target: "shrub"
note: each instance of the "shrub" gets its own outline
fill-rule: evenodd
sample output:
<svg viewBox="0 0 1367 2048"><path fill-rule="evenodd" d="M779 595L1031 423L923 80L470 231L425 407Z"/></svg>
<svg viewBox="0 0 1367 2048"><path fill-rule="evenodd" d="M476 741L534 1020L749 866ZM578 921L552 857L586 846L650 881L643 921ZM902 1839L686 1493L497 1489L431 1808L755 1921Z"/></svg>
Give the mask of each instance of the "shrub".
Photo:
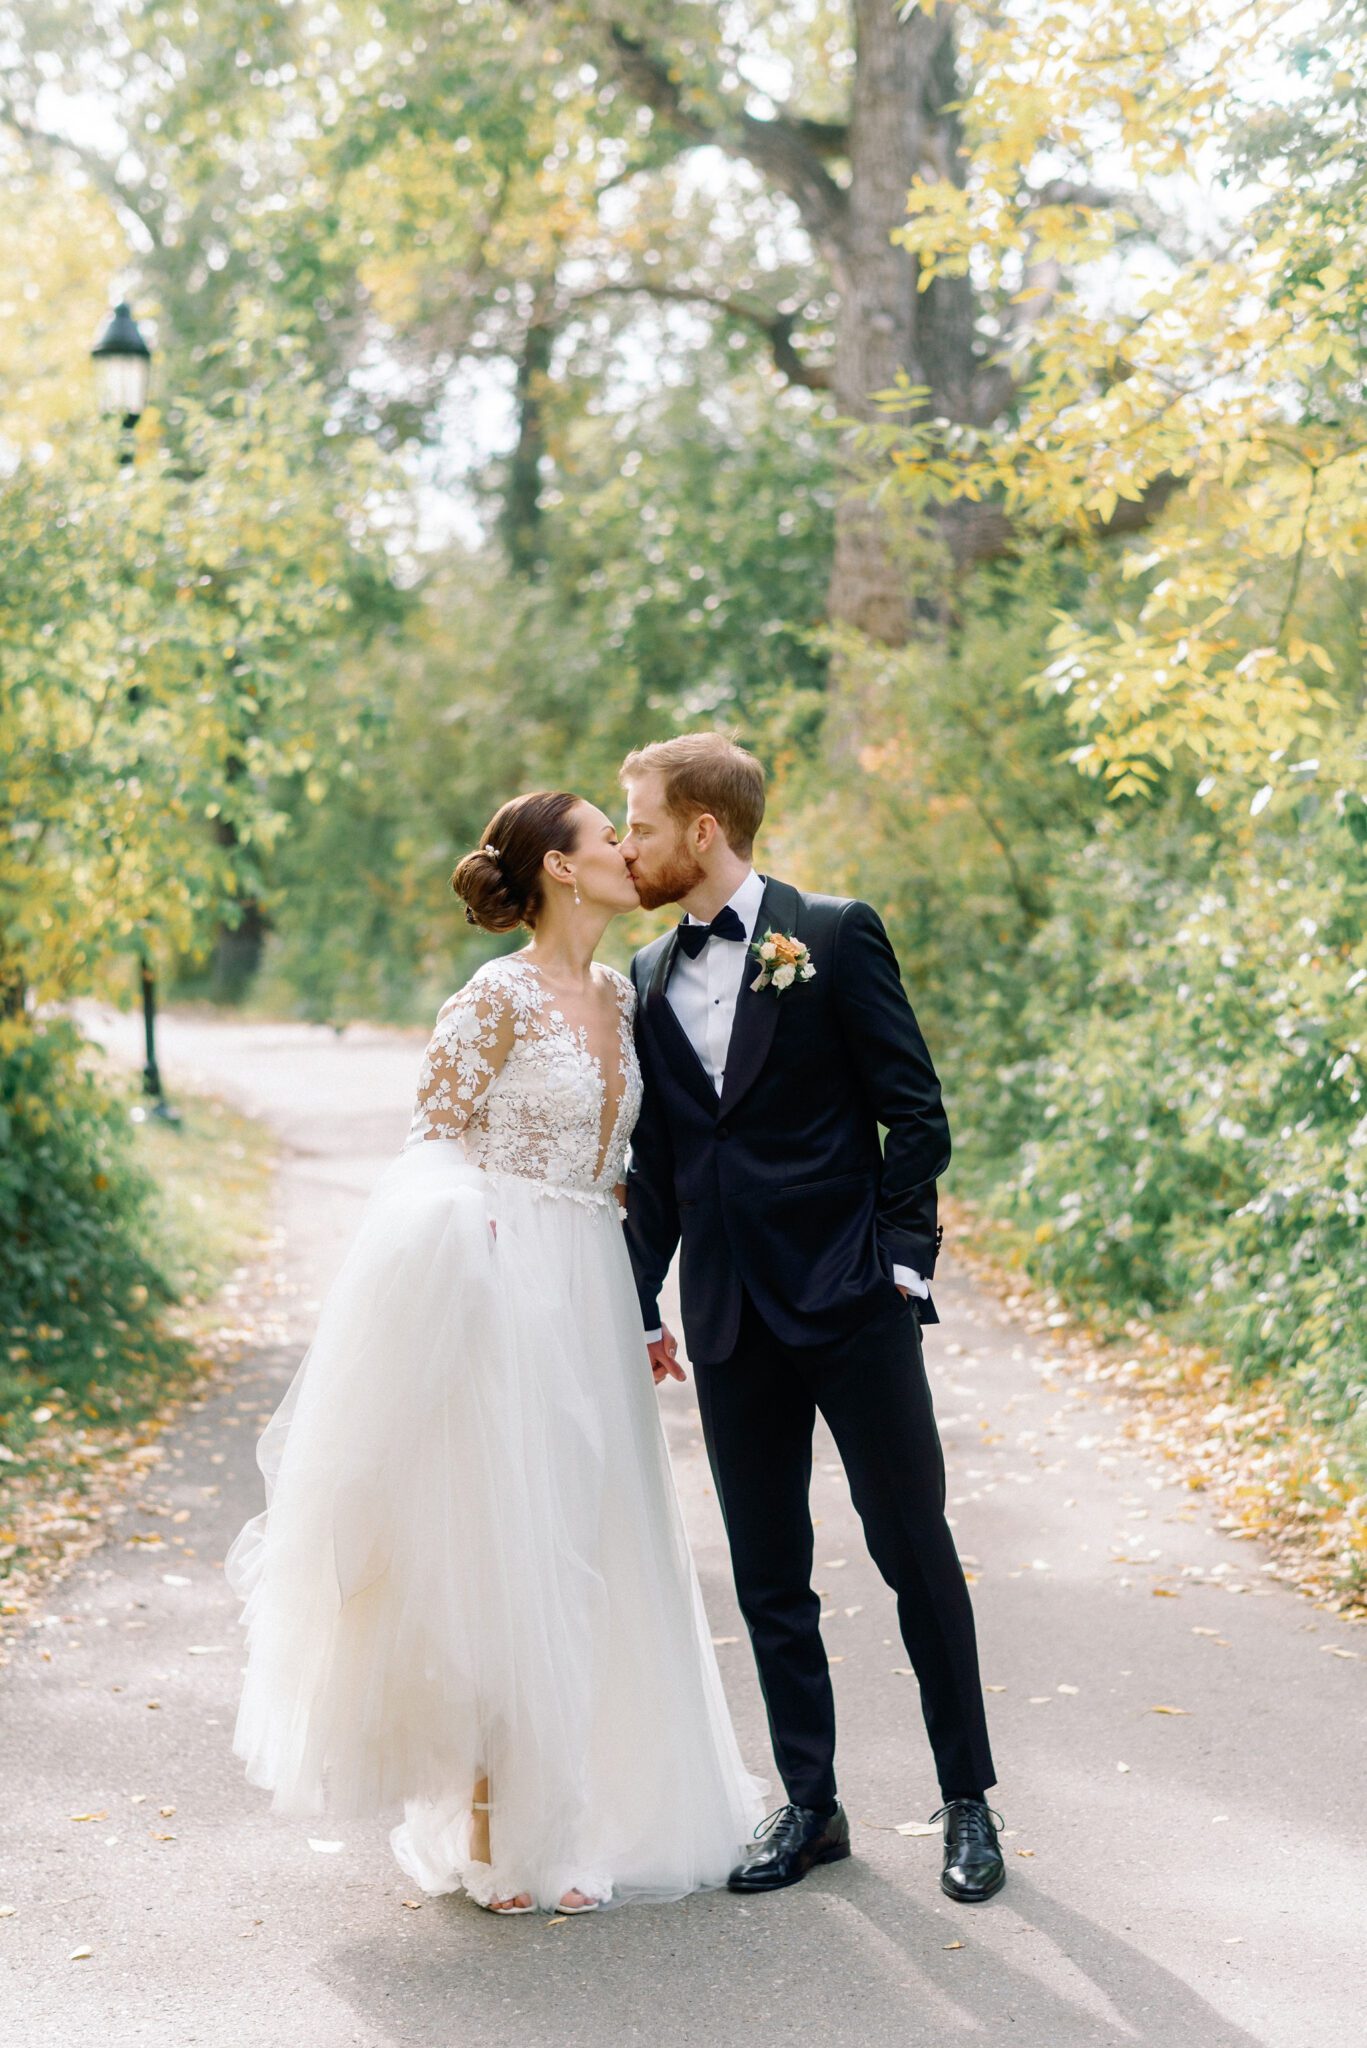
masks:
<svg viewBox="0 0 1367 2048"><path fill-rule="evenodd" d="M1104 957L1088 1009L1071 1020L1057 1017L1050 1051L1031 1064L1029 1135L997 1191L996 1202L1034 1232L1038 1270L1071 1293L1125 1308L1175 1312L1192 1333L1221 1344L1235 1369L1252 1378L1270 1371L1290 1374L1324 1421L1367 1424L1367 1056L1363 1030L1367 977L1367 859L1327 804L1300 832L1261 835L1238 865L1225 864L1200 883L1155 884L1149 925ZM1068 943L1058 921L1037 942L1045 950Z"/></svg>
<svg viewBox="0 0 1367 2048"><path fill-rule="evenodd" d="M119 1376L164 1350L169 1341L158 1329L158 1315L172 1297L155 1238L155 1183L134 1161L126 1112L89 1068L80 1032L66 1019L37 1022L21 1017L0 1021L0 1228L5 1250L0 1266L0 1383L5 1411L17 1410L5 1428L11 1441L24 1435L23 1411L28 1398L54 1386L102 1411Z"/></svg>

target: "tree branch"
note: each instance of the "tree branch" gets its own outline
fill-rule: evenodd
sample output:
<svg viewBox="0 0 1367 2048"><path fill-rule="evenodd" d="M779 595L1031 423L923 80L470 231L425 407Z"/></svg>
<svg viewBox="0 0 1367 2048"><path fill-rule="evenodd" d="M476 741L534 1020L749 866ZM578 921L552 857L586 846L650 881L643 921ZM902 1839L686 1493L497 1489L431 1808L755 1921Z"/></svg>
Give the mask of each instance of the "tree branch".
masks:
<svg viewBox="0 0 1367 2048"><path fill-rule="evenodd" d="M1128 197L1112 189L1079 183L1061 178L1050 181L1040 188L1030 191L1024 211L1032 211L1038 208L1069 205L1101 210L1133 202L1133 195Z"/></svg>
<svg viewBox="0 0 1367 2048"><path fill-rule="evenodd" d="M850 140L849 124L844 122L825 122L800 116L789 119L789 125L798 131L810 148L823 159L843 158L848 155Z"/></svg>
<svg viewBox="0 0 1367 2048"><path fill-rule="evenodd" d="M956 568L961 572L1015 552L1018 527L998 506L957 501L942 510L943 532ZM1155 521L1171 497L1182 487L1184 479L1166 472L1150 481L1138 500L1120 500L1110 518L1093 526L1088 537L1100 540L1120 538L1143 531Z"/></svg>
<svg viewBox="0 0 1367 2048"><path fill-rule="evenodd" d="M601 297L644 294L664 303L704 305L752 328L767 341L775 367L790 384L814 390L827 390L832 385L829 367L808 362L797 351L792 338L796 317L746 302L736 297L642 279L622 282L607 282L573 293L563 303L567 309Z"/></svg>
<svg viewBox="0 0 1367 2048"><path fill-rule="evenodd" d="M696 144L710 144L750 163L773 178L795 203L809 232L818 240L837 236L846 212L846 194L824 167L823 157L841 154L847 136L843 126L780 116L765 119L751 114L717 89L709 93L710 106L704 114L696 97L686 94L663 58L618 23L609 23L607 33L616 71L636 99Z"/></svg>
<svg viewBox="0 0 1367 2048"><path fill-rule="evenodd" d="M142 227L154 248L161 249L162 241L159 224L145 212L120 179L110 160L65 136L41 129L26 120L10 101L0 101L0 123L10 128L33 152L50 157L64 155L82 168L96 187L118 207L124 209Z"/></svg>

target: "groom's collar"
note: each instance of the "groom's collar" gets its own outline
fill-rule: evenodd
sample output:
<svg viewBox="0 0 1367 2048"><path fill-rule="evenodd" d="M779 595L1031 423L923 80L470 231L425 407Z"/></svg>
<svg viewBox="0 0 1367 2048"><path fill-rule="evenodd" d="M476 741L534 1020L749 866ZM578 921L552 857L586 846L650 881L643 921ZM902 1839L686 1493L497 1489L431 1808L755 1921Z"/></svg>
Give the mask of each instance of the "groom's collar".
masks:
<svg viewBox="0 0 1367 2048"><path fill-rule="evenodd" d="M747 943L752 939L758 920L767 880L752 867L729 900L727 907L735 912L745 929L745 938ZM686 914L685 922L694 924L709 922L690 913Z"/></svg>

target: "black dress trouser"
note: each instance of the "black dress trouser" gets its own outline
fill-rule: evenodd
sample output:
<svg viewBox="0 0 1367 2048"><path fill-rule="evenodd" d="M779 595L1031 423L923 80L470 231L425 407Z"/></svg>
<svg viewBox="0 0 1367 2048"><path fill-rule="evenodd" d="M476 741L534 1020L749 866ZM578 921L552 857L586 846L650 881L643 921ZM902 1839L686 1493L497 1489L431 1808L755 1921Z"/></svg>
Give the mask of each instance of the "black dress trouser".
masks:
<svg viewBox="0 0 1367 2048"><path fill-rule="evenodd" d="M905 1300L833 1345L799 1349L782 1344L746 1294L735 1351L723 1362L694 1364L704 1437L730 1543L738 1602L750 1633L778 1766L791 1802L821 1807L835 1798L833 1695L819 1625L820 1601L811 1586L814 1539L809 1496L815 1416L819 1410L835 1437L872 1558L896 1596L900 1628L920 1689L922 1709L944 1798L979 1793L994 1784L970 1598L945 1515L944 1464L923 1362L918 1319Z"/></svg>

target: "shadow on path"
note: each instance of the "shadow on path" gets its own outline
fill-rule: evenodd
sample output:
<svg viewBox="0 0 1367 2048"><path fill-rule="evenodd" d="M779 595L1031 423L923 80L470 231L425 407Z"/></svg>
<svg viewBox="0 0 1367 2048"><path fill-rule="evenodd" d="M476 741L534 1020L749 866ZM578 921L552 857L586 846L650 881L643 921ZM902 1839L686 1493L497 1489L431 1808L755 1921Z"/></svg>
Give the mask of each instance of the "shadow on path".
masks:
<svg viewBox="0 0 1367 2048"><path fill-rule="evenodd" d="M936 1910L856 1862L837 1876L818 1872L799 1889L743 1906L727 1894L710 1894L667 1907L634 1908L568 1924L493 1923L463 1900L430 1901L399 1957L390 1938L348 1943L317 1959L318 1976L384 2041L480 2048L587 2048L587 2043L760 2048L801 2038L851 2048L915 2041L999 2043L1013 2034L1069 2048L1271 2048L1271 2044L1232 2025L1190 1987L1135 1946L1014 1875L1009 1894L985 1909Z"/></svg>

